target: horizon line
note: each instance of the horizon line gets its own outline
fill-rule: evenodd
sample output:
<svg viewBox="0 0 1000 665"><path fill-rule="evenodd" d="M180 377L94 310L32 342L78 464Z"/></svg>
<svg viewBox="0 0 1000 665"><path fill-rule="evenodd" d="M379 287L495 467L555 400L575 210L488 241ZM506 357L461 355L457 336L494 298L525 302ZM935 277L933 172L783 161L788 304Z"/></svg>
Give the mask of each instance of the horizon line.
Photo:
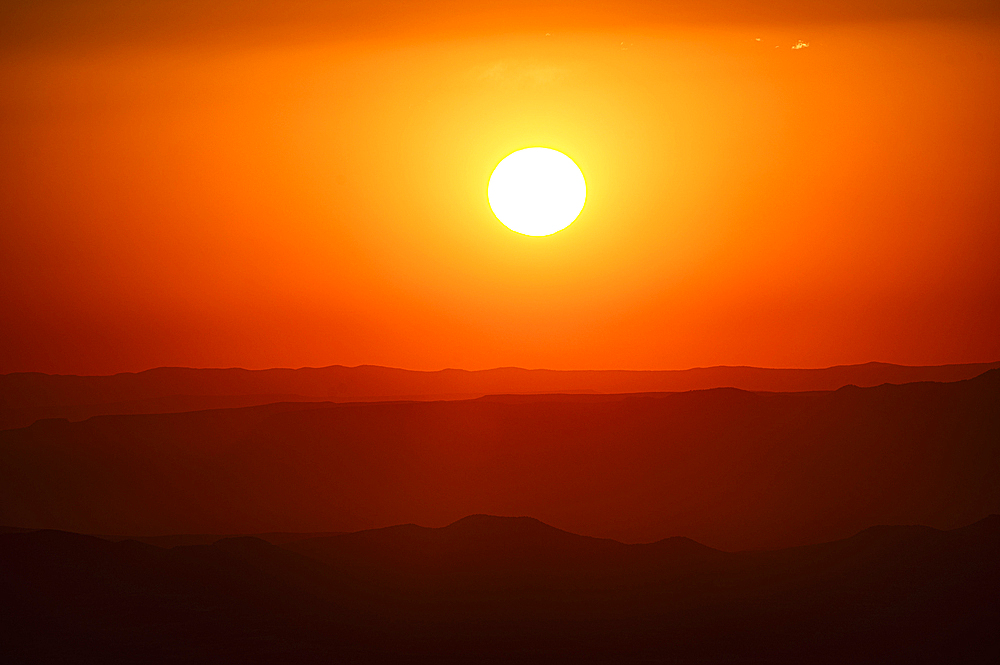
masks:
<svg viewBox="0 0 1000 665"><path fill-rule="evenodd" d="M88 374L54 373L32 370L1 373L0 377L24 374L39 374L47 376L84 377L109 377L125 375L135 375L162 370L221 371L238 370L248 372L291 371L343 369L353 370L365 368L424 374L437 374L447 372L479 373L514 370L525 372L578 373L631 373L640 374L663 373L678 373L726 369L733 370L757 370L786 372L805 371L824 371L875 365L882 366L919 369L924 368L963 367L982 365L1000 365L1000 360L987 361L913 365L872 360L866 362L837 364L823 367L774 367L751 365L712 365L666 369L556 369L541 367L500 366L477 369L446 367L432 370L407 368L365 363L354 365L334 364L321 366L273 367L250 368L237 366L221 367L202 367L178 365L155 366L141 370L115 372L108 374Z"/></svg>

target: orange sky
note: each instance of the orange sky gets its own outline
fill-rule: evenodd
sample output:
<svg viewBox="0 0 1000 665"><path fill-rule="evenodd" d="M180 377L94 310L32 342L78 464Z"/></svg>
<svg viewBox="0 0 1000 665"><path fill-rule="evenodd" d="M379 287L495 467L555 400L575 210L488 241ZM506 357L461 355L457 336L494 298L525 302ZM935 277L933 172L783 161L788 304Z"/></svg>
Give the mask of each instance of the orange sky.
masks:
<svg viewBox="0 0 1000 665"><path fill-rule="evenodd" d="M716 0L691 11L682 3L489 4L466 10L460 3L93 3L49 2L2 12L0 65L0 372L109 373L163 365L264 367L370 363L419 369L504 367L659 369L724 364L807 367L878 360L916 365L1000 359L1000 22L989 3L767 3ZM566 230L544 239L519 236L495 221L485 196L492 166L511 151L536 144L559 149L575 159L588 179L588 202L580 218Z"/></svg>

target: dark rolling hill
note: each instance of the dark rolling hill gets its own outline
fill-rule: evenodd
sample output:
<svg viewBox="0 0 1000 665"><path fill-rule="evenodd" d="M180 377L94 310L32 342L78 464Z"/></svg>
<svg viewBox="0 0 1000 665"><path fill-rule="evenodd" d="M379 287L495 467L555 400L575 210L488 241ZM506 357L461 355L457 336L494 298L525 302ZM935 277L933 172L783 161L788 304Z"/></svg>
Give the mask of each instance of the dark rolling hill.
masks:
<svg viewBox="0 0 1000 665"><path fill-rule="evenodd" d="M437 529L407 526L297 541L280 547L255 538L226 538L211 544L164 549L134 541L114 542L63 532L43 531L0 534L0 608L0 651L14 662L284 662L418 662L941 663L993 663L999 655L1000 516L950 531L910 526L874 527L837 542L766 552L723 553L682 538L638 546L573 535L529 518L499 518L480 515Z"/></svg>
<svg viewBox="0 0 1000 665"><path fill-rule="evenodd" d="M949 529L1000 511L1000 370L967 381L843 388L832 392L754 393L728 389L649 395L500 397L461 401L313 405L297 403L174 414L95 417L83 422L41 421L27 428L0 432L0 523L107 534L234 533L350 531L398 523L447 524L464 514L529 514L572 531L632 542L649 542L680 534L725 550L791 546L843 538L873 523L918 523Z"/></svg>
<svg viewBox="0 0 1000 665"><path fill-rule="evenodd" d="M669 392L731 387L754 391L789 391L834 390L846 385L869 386L924 381L956 381L971 378L1000 365L996 362L945 366L904 366L882 363L839 366L821 369L777 369L746 367L713 367L671 371L563 371L504 368L476 371L450 369L428 372L374 366L252 370L234 369L159 368L141 372L101 376L50 375L39 373L0 374L0 429L22 427L44 418L65 418L76 421L96 415L174 412L259 405L281 401L363 401L453 399L467 399L489 394Z"/></svg>

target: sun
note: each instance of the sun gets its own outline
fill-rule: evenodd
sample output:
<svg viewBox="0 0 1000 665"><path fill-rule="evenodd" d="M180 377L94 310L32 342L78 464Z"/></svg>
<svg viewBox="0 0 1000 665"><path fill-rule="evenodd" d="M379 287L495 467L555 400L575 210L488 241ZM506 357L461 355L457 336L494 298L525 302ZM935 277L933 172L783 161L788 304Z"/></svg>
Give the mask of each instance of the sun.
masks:
<svg viewBox="0 0 1000 665"><path fill-rule="evenodd" d="M488 184L488 201L496 217L511 230L528 236L546 236L566 228L578 217L584 206L586 198L586 182L580 169L568 156L556 150L540 147L530 147L508 154L495 168Z"/></svg>

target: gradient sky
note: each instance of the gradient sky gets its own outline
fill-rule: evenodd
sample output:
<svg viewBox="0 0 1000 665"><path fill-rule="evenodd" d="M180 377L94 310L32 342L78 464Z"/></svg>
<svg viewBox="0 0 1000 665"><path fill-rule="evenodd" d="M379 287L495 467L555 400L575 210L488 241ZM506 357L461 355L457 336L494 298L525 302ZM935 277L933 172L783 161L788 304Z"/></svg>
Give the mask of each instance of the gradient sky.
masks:
<svg viewBox="0 0 1000 665"><path fill-rule="evenodd" d="M497 367L668 369L721 364L811 367L876 360L914 365L1000 359L1000 15L990 2L855 2L558 3L358 2L208 2L5 3L0 16L0 372L113 373L164 365L270 367L369 363L417 369ZM578 163L588 180L588 204L574 225L548 238L530 238L510 232L493 217L485 197L490 171L507 153L536 144L562 150Z"/></svg>

